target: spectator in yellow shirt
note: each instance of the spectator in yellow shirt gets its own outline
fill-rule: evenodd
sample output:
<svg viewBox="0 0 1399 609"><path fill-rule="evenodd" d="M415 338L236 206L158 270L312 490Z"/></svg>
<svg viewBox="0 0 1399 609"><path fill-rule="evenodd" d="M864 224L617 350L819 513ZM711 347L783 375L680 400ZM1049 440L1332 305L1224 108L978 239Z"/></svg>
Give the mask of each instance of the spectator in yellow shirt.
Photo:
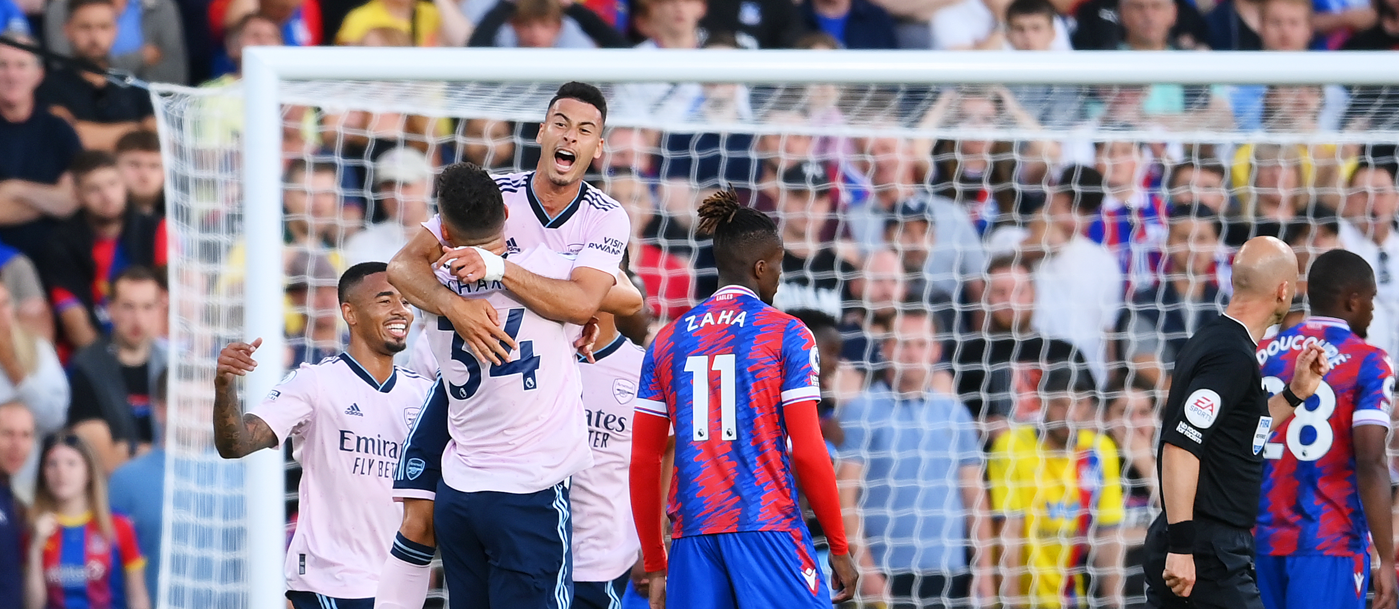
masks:
<svg viewBox="0 0 1399 609"><path fill-rule="evenodd" d="M359 44L370 31L381 28L396 29L409 35L415 46L425 47L438 45L439 29L441 25L441 14L433 2L410 0L371 0L351 11L345 18L337 34L335 43L342 46Z"/></svg>
<svg viewBox="0 0 1399 609"><path fill-rule="evenodd" d="M1108 606L1123 607L1122 589L1123 547L1116 530L1125 516L1117 448L1108 436L1085 428L1096 412L1092 386L1066 368L1047 370L1039 389L1045 401L1040 425L1018 427L999 437L992 448L989 467L992 507L1005 520L1001 531L1003 571L1002 597L1007 606L1046 609L1088 607L1092 596L1108 599ZM1096 590L1089 591L1085 576L1091 567Z"/></svg>

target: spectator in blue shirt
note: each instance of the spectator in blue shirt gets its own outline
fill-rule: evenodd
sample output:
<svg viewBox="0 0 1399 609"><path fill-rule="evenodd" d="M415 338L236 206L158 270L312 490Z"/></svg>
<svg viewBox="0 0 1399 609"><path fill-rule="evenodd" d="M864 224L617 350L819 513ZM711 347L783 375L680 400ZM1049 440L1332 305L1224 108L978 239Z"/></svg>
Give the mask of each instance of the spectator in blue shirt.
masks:
<svg viewBox="0 0 1399 609"><path fill-rule="evenodd" d="M828 34L848 49L897 49L894 20L884 9L868 0L807 0L799 8L806 27L810 30L819 30Z"/></svg>
<svg viewBox="0 0 1399 609"><path fill-rule="evenodd" d="M0 34L7 35L19 34L30 35L31 31L30 25L26 16L12 0L0 0Z"/></svg>
<svg viewBox="0 0 1399 609"><path fill-rule="evenodd" d="M109 500L112 511L127 516L134 525L139 547L143 548L147 558L145 574L147 588L153 596L159 590L157 582L160 571L161 543L163 523L164 489L166 454L163 441L166 419L167 373L163 371L158 376L153 391L151 408L155 430L153 446L148 452L125 463L113 473L109 486Z"/></svg>

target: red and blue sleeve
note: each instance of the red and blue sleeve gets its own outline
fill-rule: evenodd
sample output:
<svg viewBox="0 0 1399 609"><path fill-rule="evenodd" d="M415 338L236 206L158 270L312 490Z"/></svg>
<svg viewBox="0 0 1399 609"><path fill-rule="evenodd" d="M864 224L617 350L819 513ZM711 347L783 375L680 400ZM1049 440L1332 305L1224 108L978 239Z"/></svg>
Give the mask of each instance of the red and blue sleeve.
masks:
<svg viewBox="0 0 1399 609"><path fill-rule="evenodd" d="M133 525L129 519L120 515L113 515L113 526L117 541L117 549L123 569L131 569L145 566L145 559L139 547Z"/></svg>
<svg viewBox="0 0 1399 609"><path fill-rule="evenodd" d="M634 521L642 547L644 567L648 573L666 570L661 480L662 458L664 453L670 422L660 385L656 372L655 353L662 342L659 338L647 352L643 361L634 420L632 452L629 476L630 497Z"/></svg>
<svg viewBox="0 0 1399 609"><path fill-rule="evenodd" d="M792 463L800 486L824 531L831 551L838 555L848 554L849 550L842 517L834 470L821 429L817 405L820 399L818 350L811 332L799 321L791 320L784 338L782 365L783 389L782 393L783 413L791 443Z"/></svg>
<svg viewBox="0 0 1399 609"><path fill-rule="evenodd" d="M1367 425L1378 425L1387 428L1391 427L1390 416L1392 395L1395 388L1395 380L1390 362L1382 353L1377 351L1370 354L1363 365L1359 367L1357 382L1357 396L1354 408L1352 426L1356 427Z"/></svg>
<svg viewBox="0 0 1399 609"><path fill-rule="evenodd" d="M783 335L782 354L783 365L781 398L783 406L810 400L819 401L820 397L819 376L820 363L818 350L812 332L799 320L791 319Z"/></svg>

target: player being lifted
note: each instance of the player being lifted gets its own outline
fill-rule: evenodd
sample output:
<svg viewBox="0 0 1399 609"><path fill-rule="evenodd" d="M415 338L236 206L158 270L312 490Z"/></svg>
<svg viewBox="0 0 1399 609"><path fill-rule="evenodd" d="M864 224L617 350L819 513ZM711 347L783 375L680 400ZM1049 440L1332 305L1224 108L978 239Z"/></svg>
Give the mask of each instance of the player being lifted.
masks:
<svg viewBox="0 0 1399 609"><path fill-rule="evenodd" d="M213 421L216 447L223 458L239 458L261 449L278 447L290 436L297 438L295 452L304 472L298 489L300 517L284 563L289 599L295 609L317 609L333 605L345 609L372 609L391 538L402 517L392 497L392 480L414 411L422 406L432 382L393 365L393 356L406 348L406 336L413 317L404 299L388 281L384 262L367 262L350 267L340 278L339 289L342 316L350 331L350 343L346 353L292 371L261 403L243 415L234 380L257 367L252 356L262 342L234 343L221 350L217 365Z"/></svg>
<svg viewBox="0 0 1399 609"><path fill-rule="evenodd" d="M732 190L709 197L699 209L701 233L712 233L721 290L658 333L644 360L637 403L630 482L633 511L649 578L652 608L665 607L667 597L679 608L830 608L832 600L815 561L815 550L799 509L795 482L799 482L829 541L837 603L853 597L858 576L848 550L832 465L820 430L817 403L820 399L817 346L812 334L801 322L769 305L779 285L784 248L774 220L754 209L741 206ZM671 425L676 436L675 469L668 497L673 536L669 564L663 538L660 479L662 453Z"/></svg>
<svg viewBox="0 0 1399 609"><path fill-rule="evenodd" d="M1332 250L1316 258L1308 274L1307 293L1312 315L1259 347L1265 386L1274 395L1290 381L1293 362L1306 344L1320 344L1334 365L1313 396L1273 433L1265 446L1264 479L1256 536L1258 587L1267 609L1365 609L1370 574L1370 537L1382 562L1376 572L1374 608L1395 608L1396 592L1389 471L1385 459L1395 381L1387 354L1364 341L1373 314L1376 284L1372 269L1359 255L1343 250Z"/></svg>

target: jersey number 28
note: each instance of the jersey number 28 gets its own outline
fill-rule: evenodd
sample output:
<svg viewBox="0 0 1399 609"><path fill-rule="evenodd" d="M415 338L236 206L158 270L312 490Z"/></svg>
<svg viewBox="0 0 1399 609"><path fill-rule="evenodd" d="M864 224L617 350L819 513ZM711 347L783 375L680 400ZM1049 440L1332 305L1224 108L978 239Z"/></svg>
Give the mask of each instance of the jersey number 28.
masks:
<svg viewBox="0 0 1399 609"><path fill-rule="evenodd" d="M1324 381L1319 384L1315 395L1296 408L1286 434L1286 448L1300 461L1307 462L1319 460L1328 453L1334 442L1334 433L1329 420L1336 408L1336 396L1333 389ZM1279 377L1269 376L1263 380L1264 389L1273 395L1281 392L1286 385ZM1270 442L1265 447L1265 457L1269 459L1278 459L1282 457L1283 444ZM1304 441L1303 436L1306 429L1311 429L1310 439ZM1312 403L1316 404L1315 408L1308 408Z"/></svg>
<svg viewBox="0 0 1399 609"><path fill-rule="evenodd" d="M684 371L691 373L691 382L693 441L709 441L710 387L709 371L713 370L720 373L720 405L721 439L725 441L736 440L735 385L735 356L731 354L720 354L712 357L701 355L687 357Z"/></svg>
<svg viewBox="0 0 1399 609"><path fill-rule="evenodd" d="M464 339L457 333L449 320L444 316L438 316L438 329L453 333L452 359L463 364L467 372L467 381L462 384L448 384L449 393L454 398L461 400L469 399L479 390L481 382L480 364L474 355L466 348ZM491 366L489 372L493 378L518 374L522 376L523 389L527 391L534 390L537 386L536 372L540 365L540 357L534 354L533 341L527 340L517 342L519 357L513 361L505 362ZM513 340L517 337L525 314L525 308L509 309L504 330Z"/></svg>

